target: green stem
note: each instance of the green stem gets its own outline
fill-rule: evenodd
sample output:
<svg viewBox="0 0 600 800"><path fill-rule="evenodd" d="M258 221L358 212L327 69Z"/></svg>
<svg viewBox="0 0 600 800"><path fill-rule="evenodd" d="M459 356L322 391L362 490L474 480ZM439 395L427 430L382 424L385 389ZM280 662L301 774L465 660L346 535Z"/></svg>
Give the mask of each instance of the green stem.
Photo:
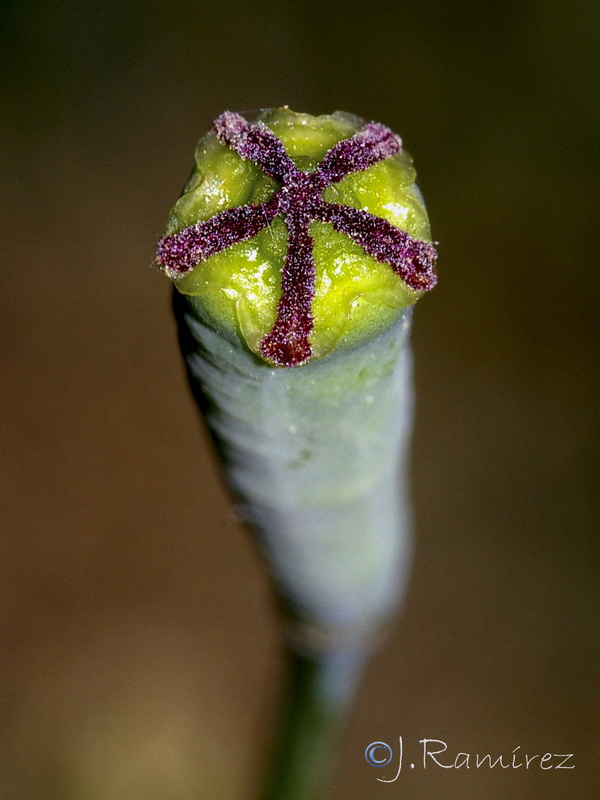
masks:
<svg viewBox="0 0 600 800"><path fill-rule="evenodd" d="M289 667L288 687L280 736L271 774L262 800L319 800L324 797L333 769L340 739L352 704L368 653L364 650L348 649L310 655L288 651Z"/></svg>

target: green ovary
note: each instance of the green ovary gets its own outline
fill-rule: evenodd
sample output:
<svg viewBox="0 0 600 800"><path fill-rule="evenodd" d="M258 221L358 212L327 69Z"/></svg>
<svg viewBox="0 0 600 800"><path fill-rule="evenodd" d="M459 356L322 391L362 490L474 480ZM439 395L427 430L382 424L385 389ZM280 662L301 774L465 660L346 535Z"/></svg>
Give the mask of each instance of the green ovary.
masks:
<svg viewBox="0 0 600 800"><path fill-rule="evenodd" d="M330 224L315 223L310 226L316 271L315 296L312 307L314 327L310 340L314 358L325 355L335 347L350 346L379 333L393 321L400 310L414 303L421 294L409 288L388 264L376 261L345 235L335 232ZM283 217L277 217L271 224L250 240L236 244L204 261L174 284L181 293L197 296L197 304L217 328L234 335L237 330L252 351L258 354L261 342L275 322L281 290L281 269L287 246L287 231ZM243 160L210 132L198 143L195 167L181 197L172 210L167 228L168 235L212 216L229 207L266 202L279 190L279 184L264 175L256 165ZM410 155L402 153L385 160L362 172L352 174L323 191L323 200L364 209L387 220L417 239L430 240L429 224L421 196L414 182L415 174ZM360 130L363 121L339 112L329 116L314 117L277 108L259 116L283 142L288 153L300 169L311 172L334 144Z"/></svg>
<svg viewBox="0 0 600 800"><path fill-rule="evenodd" d="M329 224L312 223L311 230L315 243L314 250L316 268L315 297L313 304L314 329L311 338L313 356L318 357L325 355L338 345L343 346L351 345L377 334L393 321L398 311L412 304L421 295L408 287L392 270L388 264L381 263L366 255L362 249L343 234L337 233Z"/></svg>

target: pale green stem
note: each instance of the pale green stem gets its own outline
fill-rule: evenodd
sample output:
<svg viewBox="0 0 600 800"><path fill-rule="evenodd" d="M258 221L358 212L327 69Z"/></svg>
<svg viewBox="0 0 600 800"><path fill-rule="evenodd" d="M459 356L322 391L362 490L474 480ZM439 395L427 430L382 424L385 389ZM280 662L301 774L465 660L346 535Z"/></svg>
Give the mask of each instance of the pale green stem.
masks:
<svg viewBox="0 0 600 800"><path fill-rule="evenodd" d="M262 800L321 800L328 795L341 736L354 700L367 655L366 650L348 649L310 655L302 655L288 650L289 674L280 737L267 787Z"/></svg>
<svg viewBox="0 0 600 800"><path fill-rule="evenodd" d="M394 325L373 340L295 369L272 368L261 361L234 338L228 340L205 319L198 301L175 293L175 310L190 383L218 449L227 483L237 502L237 506L259 544L280 605L295 628L289 692L279 748L264 800L325 800L339 740L373 639L389 619L403 593L411 562L410 512L407 457L412 425L412 381L409 343L410 310L400 313Z"/></svg>

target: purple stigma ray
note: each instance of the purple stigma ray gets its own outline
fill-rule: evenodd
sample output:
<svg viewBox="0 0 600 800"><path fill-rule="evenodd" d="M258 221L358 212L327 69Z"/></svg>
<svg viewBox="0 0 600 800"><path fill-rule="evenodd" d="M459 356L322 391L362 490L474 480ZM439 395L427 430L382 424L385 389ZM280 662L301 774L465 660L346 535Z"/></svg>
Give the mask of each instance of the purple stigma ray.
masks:
<svg viewBox="0 0 600 800"><path fill-rule="evenodd" d="M432 244L412 237L386 220L361 209L324 201L322 195L324 189L355 172L362 171L402 150L401 140L388 128L377 123L368 123L352 137L340 141L328 151L314 172L306 173L298 169L286 152L282 141L263 123L249 123L239 114L224 111L213 124L213 131L220 141L231 148L244 160L254 163L267 175L281 184L280 190L266 203L229 208L208 219L161 239L158 246L157 263L173 278L192 270L198 263L235 244L255 236L279 214L283 216L288 232L287 251L282 268L281 293L274 326L261 342L260 354L274 365L288 367L300 366L311 358L310 336L313 329L312 303L315 293L315 268L310 225L312 221L328 223L338 232L346 235L369 255L389 266L414 291L430 290L436 284L435 263L438 254Z"/></svg>
<svg viewBox="0 0 600 800"><path fill-rule="evenodd" d="M158 242L157 261L172 278L190 271L200 262L239 242L252 238L271 222L279 212L278 203L274 199L262 204L228 208L207 220L185 228L175 235L165 237Z"/></svg>
<svg viewBox="0 0 600 800"><path fill-rule="evenodd" d="M321 202L315 212L315 216L319 221L331 223L335 230L347 235L368 254L380 262L389 264L395 273L399 275L409 287L416 291L424 291L432 289L437 281L434 270L437 254L434 246L427 242L415 239L386 220L355 208L337 204Z"/></svg>
<svg viewBox="0 0 600 800"><path fill-rule="evenodd" d="M356 134L352 137L341 141L328 151L320 163L317 171L320 175L319 183L324 188L329 185L340 181L349 174L367 169L379 161L401 152L402 146L401 139L389 129L379 123L368 123Z"/></svg>
<svg viewBox="0 0 600 800"><path fill-rule="evenodd" d="M226 111L221 114L213 124L212 129L221 142L229 146L244 160L253 162L260 167L265 174L283 184L296 175L299 171L287 153L281 140L263 123L250 124L241 115Z"/></svg>

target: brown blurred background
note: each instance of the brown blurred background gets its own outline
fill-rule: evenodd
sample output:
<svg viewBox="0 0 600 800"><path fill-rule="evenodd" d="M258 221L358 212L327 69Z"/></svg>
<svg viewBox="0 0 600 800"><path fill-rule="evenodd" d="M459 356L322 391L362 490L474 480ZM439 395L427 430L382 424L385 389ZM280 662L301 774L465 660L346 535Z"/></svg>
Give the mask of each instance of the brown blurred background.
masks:
<svg viewBox="0 0 600 800"><path fill-rule="evenodd" d="M281 672L277 634L264 574L245 535L233 519L184 381L170 315L168 282L149 267L156 242L191 166L194 142L220 111L280 105L318 113L340 108L384 122L400 132L415 158L440 250L440 284L414 315L419 412L414 445L417 558L405 611L371 667L346 739L332 800L586 799L598 796L600 769L597 498L598 195L600 6L582 1L357 3L118 1L5 2L2 9L2 143L1 444L2 448L0 800L253 800L269 735ZM401 734L412 758L422 737L445 740L451 753L575 753L575 770L407 770L391 785L375 780L395 774L369 767L362 756L367 743L381 739L395 746Z"/></svg>

